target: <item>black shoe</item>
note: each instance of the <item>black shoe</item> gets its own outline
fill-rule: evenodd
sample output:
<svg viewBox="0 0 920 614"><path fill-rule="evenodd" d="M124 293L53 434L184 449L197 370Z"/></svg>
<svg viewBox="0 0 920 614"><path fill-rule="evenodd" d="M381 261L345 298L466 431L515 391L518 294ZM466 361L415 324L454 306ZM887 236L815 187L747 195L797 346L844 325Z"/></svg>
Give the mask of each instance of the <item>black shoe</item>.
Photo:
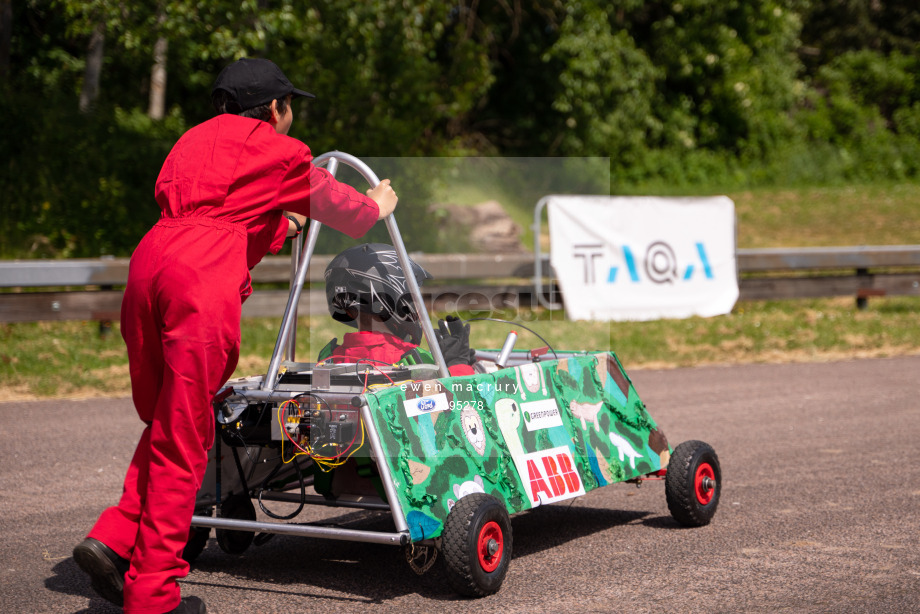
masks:
<svg viewBox="0 0 920 614"><path fill-rule="evenodd" d="M178 606L174 609L165 614L206 614L207 611L204 602L199 598L194 596L182 598Z"/></svg>
<svg viewBox="0 0 920 614"><path fill-rule="evenodd" d="M115 605L123 606L124 600L124 577L129 567L129 561L119 556L110 548L98 540L91 538L87 538L73 549L73 557L78 566L91 577L91 585L97 594Z"/></svg>

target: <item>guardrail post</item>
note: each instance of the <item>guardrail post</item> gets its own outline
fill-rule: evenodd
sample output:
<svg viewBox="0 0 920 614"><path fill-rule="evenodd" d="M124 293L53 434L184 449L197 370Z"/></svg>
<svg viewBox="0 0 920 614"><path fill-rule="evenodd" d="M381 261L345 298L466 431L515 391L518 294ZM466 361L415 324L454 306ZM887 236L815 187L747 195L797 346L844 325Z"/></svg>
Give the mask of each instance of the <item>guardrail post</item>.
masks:
<svg viewBox="0 0 920 614"><path fill-rule="evenodd" d="M858 310L865 310L868 306L868 298L874 296L879 297L887 295L884 289L868 287L873 283L873 277L869 272L867 268L857 268L856 273L859 287L857 291L856 304Z"/></svg>

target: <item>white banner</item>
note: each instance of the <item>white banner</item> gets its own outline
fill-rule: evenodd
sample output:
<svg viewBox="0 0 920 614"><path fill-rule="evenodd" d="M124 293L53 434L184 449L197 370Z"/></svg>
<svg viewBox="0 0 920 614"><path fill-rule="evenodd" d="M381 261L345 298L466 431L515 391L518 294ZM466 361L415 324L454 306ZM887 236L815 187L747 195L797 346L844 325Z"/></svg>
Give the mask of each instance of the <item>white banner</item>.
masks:
<svg viewBox="0 0 920 614"><path fill-rule="evenodd" d="M735 256L735 218L733 202L725 196L700 198L570 196L549 196L548 207L552 265L563 294L568 319L577 320L645 320L719 315L730 312L739 295Z"/></svg>

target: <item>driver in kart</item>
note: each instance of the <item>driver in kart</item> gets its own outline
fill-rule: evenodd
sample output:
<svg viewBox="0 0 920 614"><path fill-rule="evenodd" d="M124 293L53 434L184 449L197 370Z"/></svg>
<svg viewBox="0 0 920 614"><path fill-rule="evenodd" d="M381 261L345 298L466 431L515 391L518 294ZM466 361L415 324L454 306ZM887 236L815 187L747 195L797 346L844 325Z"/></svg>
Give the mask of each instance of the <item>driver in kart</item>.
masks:
<svg viewBox="0 0 920 614"><path fill-rule="evenodd" d="M332 260L325 270L325 289L329 311L334 319L358 330L344 335L342 344L335 338L320 351L318 360L337 363L367 361L388 365L434 363L433 355L418 346L422 338L422 328L408 288L405 273L400 265L395 248L389 245L375 243L360 245L343 251ZM459 327L450 324L459 319L450 315L440 325L441 330L437 334L439 346L452 376L472 375L475 352L469 348L469 324ZM432 277L425 269L410 259L413 274L419 286Z"/></svg>

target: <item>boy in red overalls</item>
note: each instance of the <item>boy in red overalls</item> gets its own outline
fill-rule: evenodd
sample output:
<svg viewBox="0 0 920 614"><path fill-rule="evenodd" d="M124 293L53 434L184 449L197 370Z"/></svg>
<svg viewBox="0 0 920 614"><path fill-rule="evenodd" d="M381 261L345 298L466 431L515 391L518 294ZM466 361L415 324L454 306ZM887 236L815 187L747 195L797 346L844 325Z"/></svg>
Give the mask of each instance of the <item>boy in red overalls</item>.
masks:
<svg viewBox="0 0 920 614"><path fill-rule="evenodd" d="M119 504L104 511L86 539L74 549L74 560L90 576L94 590L129 613L206 612L205 604L196 597L181 598L177 578L187 576L189 565L180 557L189 533L195 498L205 470L207 451L215 438L211 398L235 370L239 353L241 304L251 292L250 270L268 252L277 253L286 237L309 217L357 238L395 209L397 198L387 179L363 195L313 165L309 147L286 135L292 123L291 98L314 96L294 87L277 66L265 59L241 59L220 72L211 94L218 115L183 134L168 156L156 181L155 195L162 212L159 222L145 235L132 257L122 306L121 329L127 346L134 404L145 427L125 479L124 491Z"/></svg>

